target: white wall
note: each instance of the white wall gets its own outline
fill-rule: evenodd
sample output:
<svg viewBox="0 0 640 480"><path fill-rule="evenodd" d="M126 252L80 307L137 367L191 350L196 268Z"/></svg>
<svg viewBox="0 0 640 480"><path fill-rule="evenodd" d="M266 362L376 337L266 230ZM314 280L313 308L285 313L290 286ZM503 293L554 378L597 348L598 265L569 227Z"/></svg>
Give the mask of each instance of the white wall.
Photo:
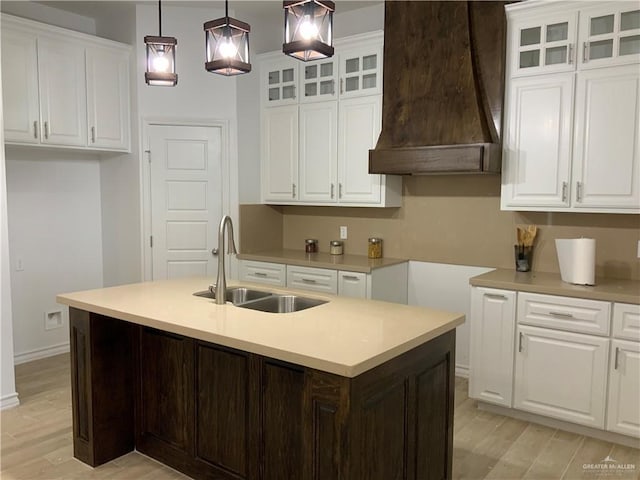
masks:
<svg viewBox="0 0 640 480"><path fill-rule="evenodd" d="M0 339L0 409L7 408L18 405L19 401L15 386L15 380L13 350L13 334L10 276L7 207L6 182L6 167L4 151L4 127L3 122L2 89L0 83L0 144L3 148L0 149ZM1 75L1 60L0 62L0 77Z"/></svg>
<svg viewBox="0 0 640 480"><path fill-rule="evenodd" d="M8 195L8 216L15 357L17 363L67 351L69 340L67 309L55 303L55 296L60 293L101 287L103 282L99 162L96 157L82 153L68 153L57 151L29 149L7 146L6 151L7 189ZM44 313L51 310L62 310L64 323L61 328L45 330ZM22 262L22 271L17 271L19 258Z"/></svg>
<svg viewBox="0 0 640 480"><path fill-rule="evenodd" d="M411 261L409 265L409 281L408 304L463 313L466 317L465 323L456 329L456 374L468 377L469 359L470 317L470 293L469 278L494 270L490 268L453 265Z"/></svg>
<svg viewBox="0 0 640 480"><path fill-rule="evenodd" d="M89 34L96 34L96 23L94 19L84 16L64 11L39 3L27 1L8 1L4 0L0 2L0 10L5 13L34 20L40 22Z"/></svg>

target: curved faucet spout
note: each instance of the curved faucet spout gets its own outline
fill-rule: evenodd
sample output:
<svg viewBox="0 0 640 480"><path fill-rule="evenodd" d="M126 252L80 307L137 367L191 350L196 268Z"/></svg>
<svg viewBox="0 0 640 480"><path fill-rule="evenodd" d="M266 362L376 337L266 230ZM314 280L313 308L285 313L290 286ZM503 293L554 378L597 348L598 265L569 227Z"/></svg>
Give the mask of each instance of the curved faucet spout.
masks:
<svg viewBox="0 0 640 480"><path fill-rule="evenodd" d="M219 227L218 238L218 266L216 286L215 297L216 304L225 304L226 300L226 289L225 254L225 229L227 229L227 238L228 246L227 253L232 254L237 254L233 231L233 225L231 217L227 215L222 217Z"/></svg>

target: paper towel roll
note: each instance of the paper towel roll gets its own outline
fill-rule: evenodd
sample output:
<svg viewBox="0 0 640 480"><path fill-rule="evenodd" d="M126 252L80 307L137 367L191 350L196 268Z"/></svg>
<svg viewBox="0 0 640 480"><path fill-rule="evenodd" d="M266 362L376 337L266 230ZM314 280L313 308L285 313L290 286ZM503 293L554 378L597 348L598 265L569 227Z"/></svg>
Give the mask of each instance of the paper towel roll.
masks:
<svg viewBox="0 0 640 480"><path fill-rule="evenodd" d="M595 263L596 243L595 239L587 238L579 238L577 239L557 239L555 240L562 281L574 284L587 285L595 285Z"/></svg>

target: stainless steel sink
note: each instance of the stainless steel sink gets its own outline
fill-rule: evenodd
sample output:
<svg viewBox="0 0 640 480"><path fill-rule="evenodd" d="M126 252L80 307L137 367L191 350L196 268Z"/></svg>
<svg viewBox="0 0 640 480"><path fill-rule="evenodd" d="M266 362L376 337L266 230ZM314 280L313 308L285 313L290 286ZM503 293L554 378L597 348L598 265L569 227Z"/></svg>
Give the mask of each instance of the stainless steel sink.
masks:
<svg viewBox="0 0 640 480"><path fill-rule="evenodd" d="M287 313L299 311L327 303L327 301L293 295L273 295L264 298L237 305L238 307L256 310L264 312L275 313Z"/></svg>
<svg viewBox="0 0 640 480"><path fill-rule="evenodd" d="M272 293L263 291L250 289L243 287L232 287L227 289L225 300L231 302L235 305L237 305L254 300L264 298L272 295ZM215 290L211 287L210 290L193 293L195 296L199 296L211 299L215 299Z"/></svg>

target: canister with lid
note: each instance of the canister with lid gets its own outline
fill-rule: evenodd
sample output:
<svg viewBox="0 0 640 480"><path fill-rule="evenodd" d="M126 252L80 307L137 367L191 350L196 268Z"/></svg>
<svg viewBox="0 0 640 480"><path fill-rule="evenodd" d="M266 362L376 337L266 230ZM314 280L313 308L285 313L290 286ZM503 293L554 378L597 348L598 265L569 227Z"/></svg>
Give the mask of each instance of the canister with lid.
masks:
<svg viewBox="0 0 640 480"><path fill-rule="evenodd" d="M372 237L368 239L368 258L375 259L382 257L382 238Z"/></svg>
<svg viewBox="0 0 640 480"><path fill-rule="evenodd" d="M334 240L330 241L330 254L333 255L342 255L343 253L343 242L338 240Z"/></svg>
<svg viewBox="0 0 640 480"><path fill-rule="evenodd" d="M308 253L317 253L318 249L318 240L316 239L305 239L305 252Z"/></svg>

